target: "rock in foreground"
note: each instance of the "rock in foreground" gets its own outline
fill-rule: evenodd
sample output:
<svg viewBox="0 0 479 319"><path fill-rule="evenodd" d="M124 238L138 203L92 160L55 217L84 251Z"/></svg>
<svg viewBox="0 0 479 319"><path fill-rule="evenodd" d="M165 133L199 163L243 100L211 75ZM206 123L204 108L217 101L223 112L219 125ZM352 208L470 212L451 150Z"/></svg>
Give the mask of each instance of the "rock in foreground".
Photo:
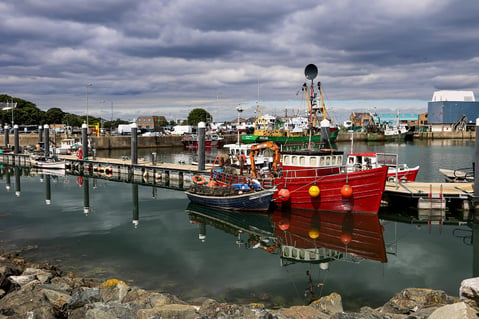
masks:
<svg viewBox="0 0 479 319"><path fill-rule="evenodd" d="M181 318L249 318L253 319L264 318L306 319L313 318L355 319L397 319L406 318L411 319L470 318L477 318L475 315L479 309L474 299L460 302L441 291L414 288L406 289L397 294L382 307L375 309L363 307L359 313L344 312L340 295L333 293L315 301L307 306L298 306L276 309L265 309L262 304L239 305L219 302L209 299L198 305L189 304L168 293L153 292L130 286L118 279L111 279L103 282L77 277L71 273L66 274L51 264L32 264L13 254L6 254L0 257L0 319L9 318L33 318L37 319L64 318L89 318L93 319L108 318L134 318L143 319L162 318L166 319Z"/></svg>

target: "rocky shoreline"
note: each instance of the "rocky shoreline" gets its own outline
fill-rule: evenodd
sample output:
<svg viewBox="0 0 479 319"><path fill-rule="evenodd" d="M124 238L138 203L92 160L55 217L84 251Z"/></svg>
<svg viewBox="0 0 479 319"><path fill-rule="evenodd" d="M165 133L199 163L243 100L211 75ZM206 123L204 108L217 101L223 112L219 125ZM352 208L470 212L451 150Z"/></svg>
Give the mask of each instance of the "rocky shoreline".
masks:
<svg viewBox="0 0 479 319"><path fill-rule="evenodd" d="M295 319L320 318L349 319L403 319L476 318L479 311L479 278L464 280L460 288L460 298L449 296L442 291L418 288L408 288L398 293L382 306L374 309L367 306L362 307L359 312L345 312L342 306L341 295L334 293L316 300L309 305L275 309L266 309L262 303L248 304L244 305L218 302L205 297L194 304L184 302L177 297L166 292L150 291L130 286L123 281L115 278L102 281L78 277L71 273L65 273L54 265L47 263L38 264L29 262L16 253L3 253L0 257L0 319L9 318L49 319L58 318L89 318L93 319L108 318L168 319L181 318L223 318L272 319L276 318Z"/></svg>

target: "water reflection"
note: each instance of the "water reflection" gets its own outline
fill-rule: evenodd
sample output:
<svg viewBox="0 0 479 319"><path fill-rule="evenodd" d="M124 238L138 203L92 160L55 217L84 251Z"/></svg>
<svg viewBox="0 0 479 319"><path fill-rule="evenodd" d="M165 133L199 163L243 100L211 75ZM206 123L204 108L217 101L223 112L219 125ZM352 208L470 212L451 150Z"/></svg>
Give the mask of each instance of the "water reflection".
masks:
<svg viewBox="0 0 479 319"><path fill-rule="evenodd" d="M90 179L88 178L84 178L86 179L81 178L80 181L80 185L83 189L83 211L85 215L88 215L90 211L90 202L89 183Z"/></svg>
<svg viewBox="0 0 479 319"><path fill-rule="evenodd" d="M15 195L18 197L20 197L21 192L20 175L21 172L19 167L14 167L15 181Z"/></svg>
<svg viewBox="0 0 479 319"><path fill-rule="evenodd" d="M52 204L51 203L51 186L50 175L46 175L45 178L45 195L46 193L45 199L45 203L48 205Z"/></svg>
<svg viewBox="0 0 479 319"><path fill-rule="evenodd" d="M317 211L309 211L294 210L287 212L275 211L271 220L275 226L275 233L281 240L281 251L284 264L299 262L321 263L323 268L328 268L328 263L337 260L359 262L363 259L368 259L383 262L387 261L383 237L383 229L376 214L359 214Z"/></svg>
<svg viewBox="0 0 479 319"><path fill-rule="evenodd" d="M186 210L191 222L199 225L199 240L203 242L207 240L207 225L233 235L235 246L244 247L248 249L261 249L270 254L278 255L280 259L280 266L285 267L298 263L317 264L322 271L327 271L331 262L340 261L358 263L365 259L386 263L387 259L382 226L377 215L369 214L357 214L322 211L314 211L291 210L285 212L278 209L270 214L263 214L247 212L233 212L190 203ZM313 285L312 274L309 269L306 273L308 284L305 295L309 297L309 303L315 299L315 288L322 285Z"/></svg>
<svg viewBox="0 0 479 319"><path fill-rule="evenodd" d="M7 168L1 170L5 172L6 181L6 185L5 187L7 191L10 191L11 185L10 171L7 166Z"/></svg>
<svg viewBox="0 0 479 319"><path fill-rule="evenodd" d="M321 264L324 269L328 268L328 263L340 259L357 262L364 258L383 262L387 261L382 233L383 229L376 214L347 214L335 212L291 210L286 212L279 210L274 211L271 215L242 212L233 212L190 203L186 209L191 221L200 224L199 239L206 241L206 224L237 236L235 243L239 246L243 245L247 248L260 248L272 254L279 254L283 266L299 262L316 263Z"/></svg>
<svg viewBox="0 0 479 319"><path fill-rule="evenodd" d="M273 211L269 214L238 214L187 203L184 194L179 190L165 189L162 183L150 184L130 183L139 179L130 178L117 183L93 176L56 176L25 169L4 166L0 171L2 182L10 185L9 177L15 173L15 184L21 175L22 196L33 200L27 201L14 198L4 190L5 205L0 215L0 234L11 240L30 239L44 247L42 253L54 260L69 260L76 266L100 265L116 276L131 278L135 285L157 290L159 283L168 282L166 290L179 289L174 293L191 295L198 290L200 294L214 297L227 295L232 298L242 288L246 295L265 294L273 304L275 296L284 296L284 300L298 302L297 287L304 287L306 295L301 294L299 303L336 291L345 297L343 302L368 296L364 304L381 305L402 288L417 286L444 290L455 296L460 281L479 274L479 248L473 241L473 233L479 229L465 212L452 212L410 209L397 212L390 208L382 209L379 215L348 215L343 213L296 211ZM35 207L49 199L52 206ZM448 269L448 277L444 278L444 269Z"/></svg>
<svg viewBox="0 0 479 319"><path fill-rule="evenodd" d="M137 228L139 223L139 213L138 194L138 184L133 184L131 185L132 189L132 193L133 211L133 217L132 222L135 228Z"/></svg>

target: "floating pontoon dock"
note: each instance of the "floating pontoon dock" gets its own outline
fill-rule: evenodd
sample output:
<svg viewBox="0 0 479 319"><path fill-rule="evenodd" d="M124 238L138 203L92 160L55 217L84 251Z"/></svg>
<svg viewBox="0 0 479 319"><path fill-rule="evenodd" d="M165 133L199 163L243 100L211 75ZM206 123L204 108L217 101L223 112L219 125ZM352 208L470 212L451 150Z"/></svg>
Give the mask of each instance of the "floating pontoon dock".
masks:
<svg viewBox="0 0 479 319"><path fill-rule="evenodd" d="M471 209L472 202L474 191L474 183L441 183L419 182L396 183L392 182L387 182L383 199L390 205L402 205L406 204L413 205L417 202L416 207L419 209L437 209L456 208L466 210Z"/></svg>

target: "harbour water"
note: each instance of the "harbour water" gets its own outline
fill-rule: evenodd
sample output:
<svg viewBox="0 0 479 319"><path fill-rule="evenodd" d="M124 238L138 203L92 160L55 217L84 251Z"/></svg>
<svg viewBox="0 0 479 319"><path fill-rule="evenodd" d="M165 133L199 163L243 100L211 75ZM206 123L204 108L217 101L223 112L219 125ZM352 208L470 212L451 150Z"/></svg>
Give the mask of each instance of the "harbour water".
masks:
<svg viewBox="0 0 479 319"><path fill-rule="evenodd" d="M201 297L236 303L260 302L270 307L307 304L312 297L317 298L335 292L341 294L345 310L355 310L364 305L375 307L383 304L402 289L410 287L439 289L456 297L462 279L478 276L479 268L474 251L473 233L476 227L463 212L448 212L444 218L414 209L382 208L379 214L388 261L381 262L346 254L341 258L329 262L329 268L325 269L318 264L304 262L285 265L278 254L248 244L248 234L244 232L232 232L233 227L220 220L206 224L198 221L182 191L88 178L80 182L76 176L21 175L19 170L7 177L3 167L0 182L0 252L28 246L21 254L33 261L49 261L67 272L71 271L80 276L109 279L114 277L145 289L172 293L191 303ZM354 143L354 151L398 153L400 162L413 166L420 165L417 181L443 182L439 168L463 168L472 166L475 142L470 140L434 140L380 144ZM195 152L179 149L141 149L138 156L147 158L155 151L160 162L190 163ZM106 151L98 152L99 157L114 157L129 156L129 150L119 150L112 153ZM261 225L268 223L270 216L252 216ZM349 142L336 145L347 153L352 149Z"/></svg>

